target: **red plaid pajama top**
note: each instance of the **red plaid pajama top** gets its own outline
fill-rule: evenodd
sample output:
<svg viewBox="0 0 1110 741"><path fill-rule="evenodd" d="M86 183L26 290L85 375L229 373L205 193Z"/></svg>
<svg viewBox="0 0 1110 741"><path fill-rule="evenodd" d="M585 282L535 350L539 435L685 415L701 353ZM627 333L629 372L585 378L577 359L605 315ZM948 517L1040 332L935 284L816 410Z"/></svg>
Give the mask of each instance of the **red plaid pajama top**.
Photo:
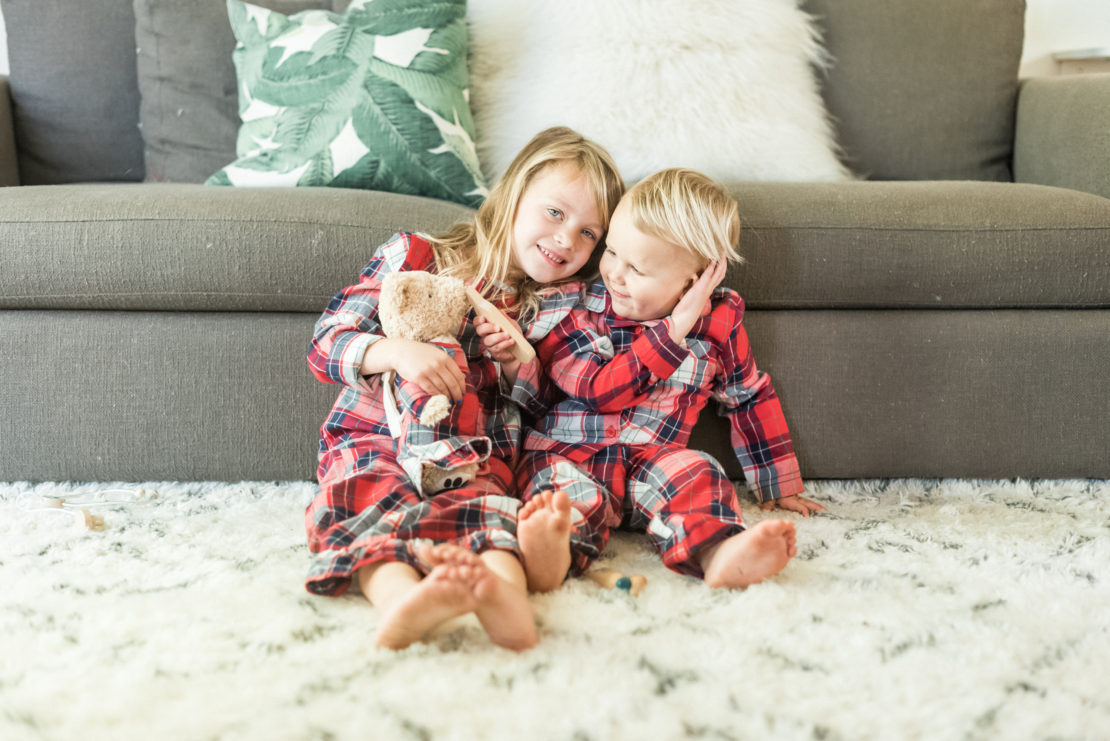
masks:
<svg viewBox="0 0 1110 741"><path fill-rule="evenodd" d="M731 442L749 487L761 502L801 493L804 488L787 424L769 376L757 370L742 322L744 302L732 289L718 288L682 345L672 341L668 334L669 320L639 322L616 316L603 282L597 281L587 290L582 301L536 348L545 376L559 391L546 390L519 399L539 420L525 436L525 449L550 451L581 462L609 445L686 445L699 414L711 397L731 422ZM544 415L552 392L559 401Z"/></svg>

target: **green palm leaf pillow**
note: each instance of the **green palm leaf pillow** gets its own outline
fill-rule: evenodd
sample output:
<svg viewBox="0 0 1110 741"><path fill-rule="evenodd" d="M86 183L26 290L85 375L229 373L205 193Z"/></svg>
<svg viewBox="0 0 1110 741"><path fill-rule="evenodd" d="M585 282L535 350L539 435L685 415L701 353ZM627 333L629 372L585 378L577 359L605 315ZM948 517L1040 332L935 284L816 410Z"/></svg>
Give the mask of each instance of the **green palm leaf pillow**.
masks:
<svg viewBox="0 0 1110 741"><path fill-rule="evenodd" d="M242 186L330 186L368 189L434 197L477 207L488 193L479 167L467 89L465 0L354 0L343 14L313 9L288 16L235 0L228 0L228 14L237 42L233 57L238 79L241 126L237 141L237 159L207 179L207 184Z"/></svg>

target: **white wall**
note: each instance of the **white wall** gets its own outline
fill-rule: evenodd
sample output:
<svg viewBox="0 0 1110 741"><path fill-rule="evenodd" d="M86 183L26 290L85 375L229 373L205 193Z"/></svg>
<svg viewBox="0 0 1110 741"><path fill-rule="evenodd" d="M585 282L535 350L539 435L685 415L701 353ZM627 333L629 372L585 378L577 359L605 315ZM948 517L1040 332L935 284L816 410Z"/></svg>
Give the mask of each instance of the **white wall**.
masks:
<svg viewBox="0 0 1110 741"><path fill-rule="evenodd" d="M1020 73L1022 77L1057 74L1056 64L1051 55L1055 52L1092 48L1110 48L1110 0L1027 0L1026 29L1025 43Z"/></svg>
<svg viewBox="0 0 1110 741"><path fill-rule="evenodd" d="M1096 47L1110 47L1110 0L1027 0L1026 35L1021 71L1022 76L1055 74L1056 68L1051 56L1053 52ZM6 37L2 14L0 14L0 74L7 74L8 69Z"/></svg>
<svg viewBox="0 0 1110 741"><path fill-rule="evenodd" d="M2 13L0 11L0 75L7 74L8 70L7 49L6 36Z"/></svg>

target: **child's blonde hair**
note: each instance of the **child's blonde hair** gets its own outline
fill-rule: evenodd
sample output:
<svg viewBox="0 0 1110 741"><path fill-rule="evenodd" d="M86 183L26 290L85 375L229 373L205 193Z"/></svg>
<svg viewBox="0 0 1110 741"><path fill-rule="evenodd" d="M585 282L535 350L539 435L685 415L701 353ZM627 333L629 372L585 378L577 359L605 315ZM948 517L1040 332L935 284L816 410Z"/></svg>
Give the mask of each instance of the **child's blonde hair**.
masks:
<svg viewBox="0 0 1110 741"><path fill-rule="evenodd" d="M524 275L511 279L513 226L522 195L537 175L554 166L571 163L582 172L595 196L597 209L603 221L603 229L607 230L610 217L624 191L624 184L611 157L604 148L567 127L553 127L540 132L519 152L479 209L473 220L456 226L442 236L432 238L438 267L442 273L465 278L480 276L508 285L516 291L522 318L531 318L539 309L537 291L541 286ZM585 275L590 263L579 272ZM576 275L566 281L581 277Z"/></svg>
<svg viewBox="0 0 1110 741"><path fill-rule="evenodd" d="M638 230L686 250L702 261L701 269L711 262L722 258L735 262L744 261L736 249L739 239L740 225L738 205L717 182L697 171L685 168L672 168L656 172L630 188L624 198L629 207L633 226Z"/></svg>

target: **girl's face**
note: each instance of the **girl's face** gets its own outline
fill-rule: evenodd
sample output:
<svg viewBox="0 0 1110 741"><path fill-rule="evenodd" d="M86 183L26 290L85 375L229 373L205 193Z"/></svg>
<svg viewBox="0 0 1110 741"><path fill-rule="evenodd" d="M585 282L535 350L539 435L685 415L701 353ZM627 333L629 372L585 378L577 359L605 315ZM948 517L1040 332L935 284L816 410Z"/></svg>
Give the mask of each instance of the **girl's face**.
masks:
<svg viewBox="0 0 1110 741"><path fill-rule="evenodd" d="M614 212L599 269L612 301L613 311L619 316L636 321L645 321L663 318L669 315L681 297L697 278L699 267L698 260L688 251L670 244L652 235L642 232L634 226L629 207L622 201Z"/></svg>
<svg viewBox="0 0 1110 741"><path fill-rule="evenodd" d="M538 283L547 284L571 277L586 264L604 233L603 220L596 206L596 198L583 173L574 165L564 164L547 168L535 177L521 196L512 229L513 264Z"/></svg>

